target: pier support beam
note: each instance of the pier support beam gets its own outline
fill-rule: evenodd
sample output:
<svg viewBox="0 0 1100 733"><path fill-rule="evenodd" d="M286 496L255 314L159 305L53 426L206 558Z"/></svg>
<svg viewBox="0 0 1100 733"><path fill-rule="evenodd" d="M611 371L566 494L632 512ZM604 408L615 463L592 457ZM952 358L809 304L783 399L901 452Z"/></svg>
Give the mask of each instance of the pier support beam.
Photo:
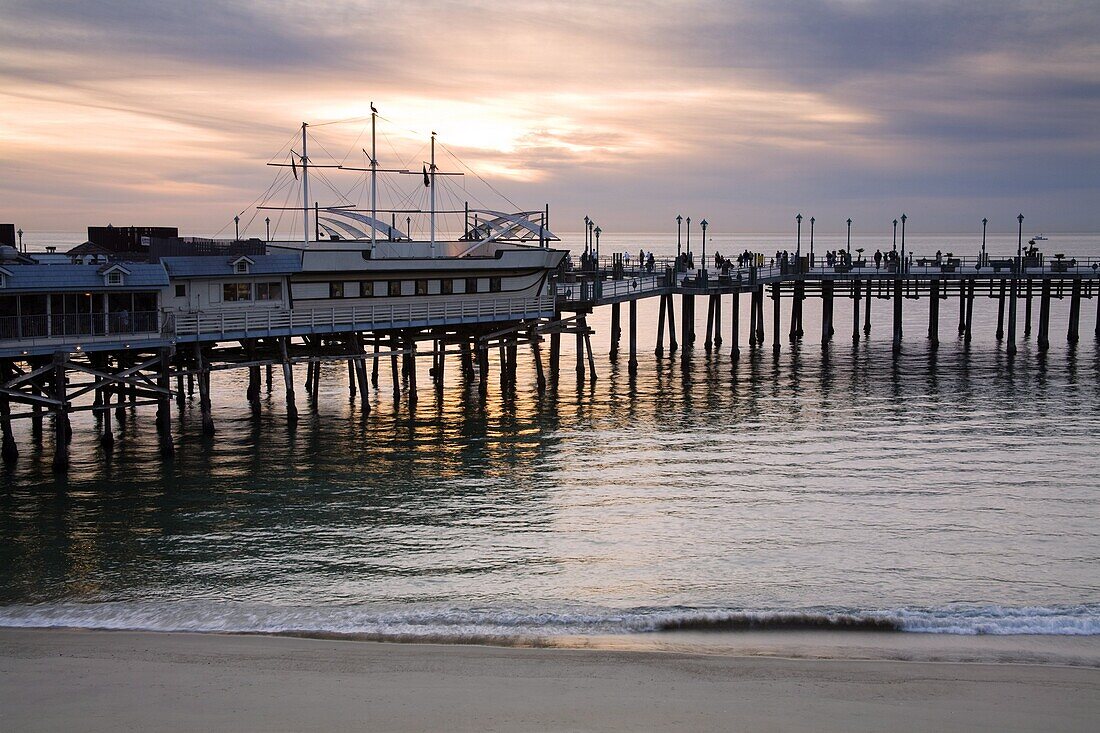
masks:
<svg viewBox="0 0 1100 733"><path fill-rule="evenodd" d="M656 344L654 353L658 356L662 356L664 351L664 339L666 312L666 296L662 294L659 296L659 308L657 326L657 333Z"/></svg>
<svg viewBox="0 0 1100 733"><path fill-rule="evenodd" d="M722 333L722 306L721 293L717 293L712 296L714 300L714 325L713 342L715 350L720 349L723 342Z"/></svg>
<svg viewBox="0 0 1100 733"><path fill-rule="evenodd" d="M1016 341L1017 302L1019 290L1018 280L1015 276L1011 281L1010 288L1008 338L1005 352L1009 355L1013 355L1017 352Z"/></svg>
<svg viewBox="0 0 1100 733"><path fill-rule="evenodd" d="M541 338L532 326L528 331L528 338L531 347L532 357L536 370L536 383L537 389L540 395L544 393L547 384L543 366L541 350Z"/></svg>
<svg viewBox="0 0 1100 733"><path fill-rule="evenodd" d="M198 383L200 398L200 406L202 430L203 434L208 436L215 434L215 428L211 412L210 389L210 372L205 362L201 345L196 342L195 347L195 357L198 374Z"/></svg>
<svg viewBox="0 0 1100 733"><path fill-rule="evenodd" d="M976 283L973 278L967 282L966 314L964 328L964 344L970 344L972 337L972 331L973 311Z"/></svg>
<svg viewBox="0 0 1100 733"><path fill-rule="evenodd" d="M867 282L865 302L865 306L864 325L863 329L865 335L870 335L871 331L871 313L872 291L872 280L869 278Z"/></svg>
<svg viewBox="0 0 1100 733"><path fill-rule="evenodd" d="M617 359L621 334L621 310L619 302L611 304L611 342L609 355L613 361Z"/></svg>
<svg viewBox="0 0 1100 733"><path fill-rule="evenodd" d="M0 456L5 464L11 465L18 459L18 451L11 424L10 400L6 394L0 394L0 432L2 432L2 446L0 446ZM14 366L11 361L4 361L0 370L0 382L5 383L12 379L15 371Z"/></svg>
<svg viewBox="0 0 1100 733"><path fill-rule="evenodd" d="M715 323L715 297L713 294L708 296L707 301L707 316L704 343L704 349L709 355L713 346L713 335Z"/></svg>
<svg viewBox="0 0 1100 733"><path fill-rule="evenodd" d="M160 351L160 361L158 365L157 387L159 391L157 399L156 424L159 430L161 454L168 457L173 456L174 450L171 429L171 418L170 369L172 354L170 349L165 348Z"/></svg>
<svg viewBox="0 0 1100 733"><path fill-rule="evenodd" d="M54 431L55 439L53 466L54 470L62 472L67 471L69 464L67 414L66 363L68 356L65 352L56 352L53 357L52 383L53 391L53 397L58 403L55 409Z"/></svg>
<svg viewBox="0 0 1100 733"><path fill-rule="evenodd" d="M1040 352L1046 352L1049 348L1049 321L1050 315L1051 281L1043 278L1041 286L1039 316L1037 338L1037 347Z"/></svg>
<svg viewBox="0 0 1100 733"><path fill-rule="evenodd" d="M737 360L740 356L739 339L739 307L741 294L736 291L732 294L731 301L731 349L730 353L731 359Z"/></svg>
<svg viewBox="0 0 1100 733"><path fill-rule="evenodd" d="M900 277L893 279L893 342L892 347L895 354L900 352L901 348L903 332L902 317L902 281Z"/></svg>
<svg viewBox="0 0 1100 733"><path fill-rule="evenodd" d="M289 337L279 339L285 395L286 406L288 423L292 426L295 425L298 419L298 412L295 401L295 391L293 377L293 370L289 359L288 348Z"/></svg>
<svg viewBox="0 0 1100 733"><path fill-rule="evenodd" d="M352 362L354 367L355 375L355 379L358 384L363 415L369 415L371 410L368 392L368 382L365 349L361 333L354 333L353 338L355 350L359 356ZM442 387L442 360L441 358L439 370L439 383Z"/></svg>
<svg viewBox="0 0 1100 733"><path fill-rule="evenodd" d="M833 325L834 289L834 285L832 281L823 281L821 285L822 291L822 327L821 340L823 344L828 343L831 339L834 332Z"/></svg>
<svg viewBox="0 0 1100 733"><path fill-rule="evenodd" d="M1023 335L1025 340L1029 338L1031 334L1033 287L1033 281L1029 278L1026 282L1025 312L1024 329Z"/></svg>
<svg viewBox="0 0 1100 733"><path fill-rule="evenodd" d="M763 347L765 340L764 313L764 299L765 297L763 285L759 285L755 293L757 304L757 313L756 326L757 344L761 347Z"/></svg>
<svg viewBox="0 0 1100 733"><path fill-rule="evenodd" d="M399 402L401 389L401 377L398 365L398 355L399 347L398 338L396 334L389 336L391 374L393 397L395 402Z"/></svg>
<svg viewBox="0 0 1100 733"><path fill-rule="evenodd" d="M933 279L930 284L929 316L928 337L931 347L934 349L938 347L940 297L941 281L938 279Z"/></svg>
<svg viewBox="0 0 1100 733"><path fill-rule="evenodd" d="M966 327L966 320L967 300L968 292L967 281L961 280L959 287L959 311L958 334L964 335Z"/></svg>
<svg viewBox="0 0 1100 733"><path fill-rule="evenodd" d="M670 293L664 296L667 300L668 326L669 336L669 346L670 354L676 353L678 346L676 335L675 319L674 300L674 296Z"/></svg>
<svg viewBox="0 0 1100 733"><path fill-rule="evenodd" d="M860 317L861 283L858 279L853 282L852 290L853 308L853 329L852 336L853 342L858 343L860 339Z"/></svg>
<svg viewBox="0 0 1100 733"><path fill-rule="evenodd" d="M628 373L632 375L636 374L638 365L637 354L637 299L629 301L628 313L629 323L629 332L628 334L629 348Z"/></svg>
<svg viewBox="0 0 1100 733"><path fill-rule="evenodd" d="M779 355L781 348L781 286L778 282L772 286L773 308L773 354Z"/></svg>
<svg viewBox="0 0 1100 733"><path fill-rule="evenodd" d="M998 315L997 326L995 336L997 340L1002 340L1004 336L1005 302L1007 286L1006 280L1001 279L998 298Z"/></svg>
<svg viewBox="0 0 1100 733"><path fill-rule="evenodd" d="M1073 279L1071 287L1070 308L1067 335L1067 341L1072 344L1078 343L1079 337L1079 327L1081 307L1082 283L1081 279Z"/></svg>
<svg viewBox="0 0 1100 733"><path fill-rule="evenodd" d="M682 339L682 344L685 350L693 346L695 341L694 322L694 295L684 293L681 302L682 311L681 315L682 319L681 335Z"/></svg>

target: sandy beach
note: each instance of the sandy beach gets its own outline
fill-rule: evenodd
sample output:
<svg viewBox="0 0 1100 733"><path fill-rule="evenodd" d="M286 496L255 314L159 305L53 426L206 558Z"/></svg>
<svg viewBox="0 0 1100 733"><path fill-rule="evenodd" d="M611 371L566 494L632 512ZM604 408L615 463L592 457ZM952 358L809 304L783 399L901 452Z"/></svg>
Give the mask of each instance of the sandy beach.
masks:
<svg viewBox="0 0 1100 733"><path fill-rule="evenodd" d="M950 639L909 635L850 635L848 647L824 634L821 645L797 634L745 635L708 653L616 649L513 648L459 645L403 644L261 636L93 631L0 629L0 705L6 730L186 730L557 731L722 730L755 731L1094 730L1100 717L1100 671L1095 639L978 638ZM913 661L950 658L952 644L960 649L955 658L1002 660L1035 659L1047 649L1050 659L1065 663ZM876 658L857 658L877 648Z"/></svg>

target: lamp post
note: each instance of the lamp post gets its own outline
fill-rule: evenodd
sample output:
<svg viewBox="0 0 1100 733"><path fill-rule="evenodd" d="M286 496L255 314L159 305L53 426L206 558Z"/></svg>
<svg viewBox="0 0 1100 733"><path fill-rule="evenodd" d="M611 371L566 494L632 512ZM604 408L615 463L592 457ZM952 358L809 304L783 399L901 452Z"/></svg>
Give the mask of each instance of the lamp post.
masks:
<svg viewBox="0 0 1100 733"><path fill-rule="evenodd" d="M412 240L411 233L411 217L406 217L406 235L410 241Z"/></svg>
<svg viewBox="0 0 1100 733"><path fill-rule="evenodd" d="M797 226L796 243L796 263L800 262L800 244L801 228L802 216L800 213L796 215Z"/></svg>
<svg viewBox="0 0 1100 733"><path fill-rule="evenodd" d="M847 252L849 257L851 252L851 226L852 222L851 218L846 219L847 227Z"/></svg>
<svg viewBox="0 0 1100 733"><path fill-rule="evenodd" d="M706 279L707 266L706 253L706 232L708 225L707 219L703 219L700 223L702 232L702 259L701 263L704 280Z"/></svg>
<svg viewBox="0 0 1100 733"><path fill-rule="evenodd" d="M271 240L270 231L270 217L265 217L266 233L266 240L269 244Z"/></svg>
<svg viewBox="0 0 1100 733"><path fill-rule="evenodd" d="M1020 275L1023 272L1022 265L1022 224L1024 217L1022 213L1017 216L1019 225L1018 234L1017 270Z"/></svg>
<svg viewBox="0 0 1100 733"><path fill-rule="evenodd" d="M586 215L584 219L585 224L584 231L585 240L584 249L585 254L587 254L589 250L589 236L591 228L591 222L590 217Z"/></svg>
<svg viewBox="0 0 1100 733"><path fill-rule="evenodd" d="M594 227L595 245L596 267L598 272L599 264L599 241L601 230L599 226Z"/></svg>
<svg viewBox="0 0 1100 733"><path fill-rule="evenodd" d="M982 239L981 256L979 264L979 268L983 266L986 260L986 234L988 219L983 217L982 222L983 228Z"/></svg>
<svg viewBox="0 0 1100 733"><path fill-rule="evenodd" d="M235 240L238 241L240 240L239 233L239 216L234 216L235 232Z"/></svg>
<svg viewBox="0 0 1100 733"><path fill-rule="evenodd" d="M893 240L892 251L897 252L897 230L898 220L894 218L893 223Z"/></svg>
<svg viewBox="0 0 1100 733"><path fill-rule="evenodd" d="M19 250L25 253L22 241L23 231L21 228L17 231L18 239Z"/></svg>
<svg viewBox="0 0 1100 733"><path fill-rule="evenodd" d="M681 255L681 226L683 218L681 215L677 215L676 219L677 221L677 259L679 259Z"/></svg>
<svg viewBox="0 0 1100 733"><path fill-rule="evenodd" d="M691 231L691 216L686 217L686 253L690 261L691 258L690 237Z"/></svg>
<svg viewBox="0 0 1100 733"><path fill-rule="evenodd" d="M598 258L598 253L595 253L595 248L593 244L593 229L595 225L595 222L589 218L588 220L587 227L589 235L590 250L590 254L595 254ZM598 259L596 263L598 265Z"/></svg>
<svg viewBox="0 0 1100 733"><path fill-rule="evenodd" d="M812 270L814 264L814 237L815 217L810 217L810 245L809 265Z"/></svg>
<svg viewBox="0 0 1100 733"><path fill-rule="evenodd" d="M902 226L901 233L901 266L898 272L904 271L905 265L905 224L907 219L907 215L903 213L900 218Z"/></svg>

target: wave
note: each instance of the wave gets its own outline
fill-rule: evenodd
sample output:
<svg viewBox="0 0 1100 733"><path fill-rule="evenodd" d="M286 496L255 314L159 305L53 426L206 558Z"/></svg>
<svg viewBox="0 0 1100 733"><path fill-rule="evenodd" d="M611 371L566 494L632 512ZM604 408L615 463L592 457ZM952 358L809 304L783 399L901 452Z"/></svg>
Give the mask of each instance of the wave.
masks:
<svg viewBox="0 0 1100 733"><path fill-rule="evenodd" d="M227 602L121 602L25 604L0 607L0 627L57 628L342 636L386 640L448 641L535 640L549 637L694 632L731 632L761 630L829 630L859 632L900 632L975 635L1100 635L1100 606L907 608L884 610L819 609L759 610L708 608L563 609L548 611L431 607L388 609L364 606L324 607L293 607Z"/></svg>

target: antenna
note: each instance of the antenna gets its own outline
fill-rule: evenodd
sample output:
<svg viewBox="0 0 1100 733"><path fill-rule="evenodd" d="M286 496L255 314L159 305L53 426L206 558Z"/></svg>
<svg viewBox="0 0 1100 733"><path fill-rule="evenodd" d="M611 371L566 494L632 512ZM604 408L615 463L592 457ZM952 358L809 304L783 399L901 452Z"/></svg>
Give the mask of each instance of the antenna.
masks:
<svg viewBox="0 0 1100 733"><path fill-rule="evenodd" d="M436 209L435 186L435 174L436 170L435 157L435 151L436 133L432 130L431 137L430 189L430 236L431 256L434 258L436 254L435 250L436 240Z"/></svg>
<svg viewBox="0 0 1100 733"><path fill-rule="evenodd" d="M372 101L370 105L371 111L371 153L370 157L371 175L371 216L372 220L371 229L371 251L375 248L376 241L377 219L377 169L376 146L376 123L377 111Z"/></svg>

